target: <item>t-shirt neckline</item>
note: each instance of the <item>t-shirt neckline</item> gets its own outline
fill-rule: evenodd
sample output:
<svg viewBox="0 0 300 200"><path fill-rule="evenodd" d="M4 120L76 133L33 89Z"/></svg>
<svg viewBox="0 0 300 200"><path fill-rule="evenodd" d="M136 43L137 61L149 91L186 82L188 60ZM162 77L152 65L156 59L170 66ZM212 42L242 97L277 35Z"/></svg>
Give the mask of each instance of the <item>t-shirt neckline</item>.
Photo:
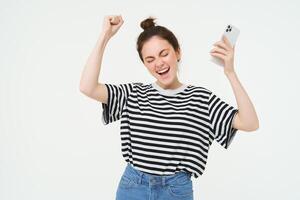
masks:
<svg viewBox="0 0 300 200"><path fill-rule="evenodd" d="M161 87L155 82L154 82L150 84L152 85L151 86L154 88L160 93L164 95L171 96L173 96L185 90L188 86L188 85L183 83L179 88L173 89L165 89Z"/></svg>

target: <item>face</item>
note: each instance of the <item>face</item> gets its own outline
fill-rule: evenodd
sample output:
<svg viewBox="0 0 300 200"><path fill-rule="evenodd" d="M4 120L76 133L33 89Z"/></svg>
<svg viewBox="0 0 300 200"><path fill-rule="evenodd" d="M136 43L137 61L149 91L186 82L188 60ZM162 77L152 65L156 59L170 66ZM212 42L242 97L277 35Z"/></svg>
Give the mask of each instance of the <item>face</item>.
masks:
<svg viewBox="0 0 300 200"><path fill-rule="evenodd" d="M172 46L168 41L156 36L154 36L144 43L141 53L144 61L144 64L150 73L157 79L157 83L161 86L165 88L176 88L180 84L178 80L177 75L178 59L180 59L180 52L176 52Z"/></svg>

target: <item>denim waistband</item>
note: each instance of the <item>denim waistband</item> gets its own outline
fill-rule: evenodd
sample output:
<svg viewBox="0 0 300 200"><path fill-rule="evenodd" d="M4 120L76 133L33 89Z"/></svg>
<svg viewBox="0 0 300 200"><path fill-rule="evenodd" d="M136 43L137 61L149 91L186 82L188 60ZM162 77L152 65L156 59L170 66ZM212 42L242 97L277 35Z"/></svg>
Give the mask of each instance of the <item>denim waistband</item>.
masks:
<svg viewBox="0 0 300 200"><path fill-rule="evenodd" d="M175 184L177 180L188 179L192 178L191 177L191 173L184 171L179 171L174 174L170 175L153 175L149 173L143 172L134 167L131 163L127 163L124 173L125 176L130 176L131 179L135 179L135 181L141 184L150 185L158 185Z"/></svg>

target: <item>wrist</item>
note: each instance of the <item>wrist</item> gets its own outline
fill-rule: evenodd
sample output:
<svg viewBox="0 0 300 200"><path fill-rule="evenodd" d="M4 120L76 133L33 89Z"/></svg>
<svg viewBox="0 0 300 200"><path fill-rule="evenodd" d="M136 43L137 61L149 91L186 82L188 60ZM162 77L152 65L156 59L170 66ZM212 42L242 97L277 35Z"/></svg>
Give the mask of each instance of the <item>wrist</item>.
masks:
<svg viewBox="0 0 300 200"><path fill-rule="evenodd" d="M233 70L234 71L224 71L225 75L228 77L235 76L236 74L237 73Z"/></svg>
<svg viewBox="0 0 300 200"><path fill-rule="evenodd" d="M109 41L109 40L111 37L107 34L105 32L101 32L100 37L99 35L99 40Z"/></svg>

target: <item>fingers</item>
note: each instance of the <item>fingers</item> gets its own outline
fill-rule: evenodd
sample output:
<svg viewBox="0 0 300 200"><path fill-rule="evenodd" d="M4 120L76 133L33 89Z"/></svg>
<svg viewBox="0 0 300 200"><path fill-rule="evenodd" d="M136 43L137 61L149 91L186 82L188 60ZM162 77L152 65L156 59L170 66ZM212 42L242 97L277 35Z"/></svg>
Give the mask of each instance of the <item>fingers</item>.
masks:
<svg viewBox="0 0 300 200"><path fill-rule="evenodd" d="M222 54L218 53L211 53L211 55L221 59L224 61L226 58L226 56Z"/></svg>
<svg viewBox="0 0 300 200"><path fill-rule="evenodd" d="M119 25L117 26L121 26L124 22L121 15L119 17Z"/></svg>
<svg viewBox="0 0 300 200"><path fill-rule="evenodd" d="M212 45L217 46L225 50L229 51L230 50L230 46L229 48L223 41L219 41L215 43Z"/></svg>
<svg viewBox="0 0 300 200"><path fill-rule="evenodd" d="M211 53L218 53L223 55L227 55L229 53L227 51L221 48L217 47L216 47L209 52Z"/></svg>
<svg viewBox="0 0 300 200"><path fill-rule="evenodd" d="M109 25L109 24L112 25L117 25L121 23L122 25L124 21L123 20L121 15L108 15L104 17L106 18L104 19L105 23Z"/></svg>
<svg viewBox="0 0 300 200"><path fill-rule="evenodd" d="M222 38L223 39L213 44L215 46L217 46L226 50L229 51L234 48L231 47L231 45L228 39L223 35Z"/></svg>
<svg viewBox="0 0 300 200"><path fill-rule="evenodd" d="M123 19L122 19L121 15L111 15L110 17L109 15L109 20L112 25L116 25L121 24L123 23Z"/></svg>
<svg viewBox="0 0 300 200"><path fill-rule="evenodd" d="M211 53L217 53L221 55L227 56L234 52L234 45L232 48L229 41L223 34L222 39L222 40L217 42L213 44L216 47L209 52Z"/></svg>
<svg viewBox="0 0 300 200"><path fill-rule="evenodd" d="M221 59L225 64L225 66L233 66L234 54L234 46L232 47L228 39L223 35L222 38L222 40L217 42L214 44L212 44L216 47L214 48L210 51L210 55L217 58ZM228 67L227 68L228 70Z"/></svg>
<svg viewBox="0 0 300 200"><path fill-rule="evenodd" d="M222 35L222 39L226 45L227 46L230 48L231 47L232 47L228 39L225 35Z"/></svg>

